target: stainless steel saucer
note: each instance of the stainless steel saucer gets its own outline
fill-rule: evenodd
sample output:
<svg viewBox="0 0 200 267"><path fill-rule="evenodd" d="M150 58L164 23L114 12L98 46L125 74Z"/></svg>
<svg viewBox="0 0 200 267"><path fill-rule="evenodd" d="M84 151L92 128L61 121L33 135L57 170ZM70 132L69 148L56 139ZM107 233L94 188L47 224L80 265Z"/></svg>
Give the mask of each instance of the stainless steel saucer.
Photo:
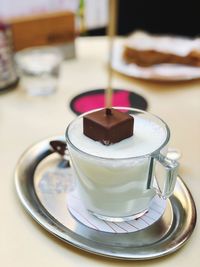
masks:
<svg viewBox="0 0 200 267"><path fill-rule="evenodd" d="M68 212L67 205L67 193L72 185L72 173L70 168L57 153L53 153L48 142L52 140L57 140L64 141L64 137L60 136L56 136L37 143L26 151L19 161L15 171L15 182L18 195L24 207L37 222L48 231L62 240L80 249L99 255L121 259L132 260L145 260L160 257L172 253L184 245L191 235L194 229L196 222L196 210L194 201L188 189L179 176L177 181L174 193L168 201L166 209L162 217L152 225L142 230L131 233L119 233L121 234L101 232L90 228L82 224L78 221ZM46 176L51 170L55 170L56 165L60 178L58 182L57 178L57 174Z"/></svg>

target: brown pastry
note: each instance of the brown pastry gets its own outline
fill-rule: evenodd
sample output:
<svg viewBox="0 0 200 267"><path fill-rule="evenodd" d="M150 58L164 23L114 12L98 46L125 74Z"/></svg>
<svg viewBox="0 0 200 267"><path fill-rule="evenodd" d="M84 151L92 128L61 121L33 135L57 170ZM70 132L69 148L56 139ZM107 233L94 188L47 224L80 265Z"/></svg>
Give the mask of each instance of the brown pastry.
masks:
<svg viewBox="0 0 200 267"><path fill-rule="evenodd" d="M143 32L137 32L129 36L124 46L123 57L126 63L134 63L140 66L145 66L145 67L157 64L165 63L176 64L182 64L194 66L200 66L200 38L192 39L179 37L151 35Z"/></svg>

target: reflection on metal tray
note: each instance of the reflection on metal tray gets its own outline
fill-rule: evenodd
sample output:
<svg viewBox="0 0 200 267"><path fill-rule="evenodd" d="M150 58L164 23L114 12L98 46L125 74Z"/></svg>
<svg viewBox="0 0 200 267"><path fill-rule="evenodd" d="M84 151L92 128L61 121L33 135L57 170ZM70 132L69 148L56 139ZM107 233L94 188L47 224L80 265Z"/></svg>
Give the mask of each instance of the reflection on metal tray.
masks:
<svg viewBox="0 0 200 267"><path fill-rule="evenodd" d="M159 220L150 226L140 231L129 233L122 233L118 234L98 231L82 224L71 215L67 208L67 193L71 186L73 186L71 169L58 154L53 152L49 144L50 140L59 140L64 141L64 137L59 136L47 139L38 143L27 150L18 163L15 173L15 182L18 195L24 207L38 223L48 231L62 240L83 250L99 255L121 259L138 260L150 259L160 257L172 253L182 246L188 240L194 229L196 222L196 210L194 202L190 193L180 177L178 177L174 193L167 202L165 211ZM45 176L48 172L52 172L54 169L54 176Z"/></svg>

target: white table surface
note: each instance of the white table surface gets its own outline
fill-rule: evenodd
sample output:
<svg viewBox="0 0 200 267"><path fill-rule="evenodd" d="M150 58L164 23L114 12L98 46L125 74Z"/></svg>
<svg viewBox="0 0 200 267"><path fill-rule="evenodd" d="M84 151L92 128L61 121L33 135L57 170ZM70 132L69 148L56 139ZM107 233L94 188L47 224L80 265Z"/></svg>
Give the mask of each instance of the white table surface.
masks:
<svg viewBox="0 0 200 267"><path fill-rule="evenodd" d="M16 195L13 176L14 169L21 154L32 144L47 137L59 134L64 134L67 125L75 116L69 108L69 102L72 97L81 92L94 88L101 88L106 87L107 77L106 61L108 48L107 41L104 37L79 38L76 43L77 59L64 62L61 68L59 87L56 93L45 97L32 97L27 95L20 86L15 90L0 95L0 160L1 164L0 209L1 213L0 220L0 265L4 267L11 266L19 267L62 266L148 266L188 266L200 266L200 234L198 221L194 232L186 245L175 253L159 259L139 262L113 260L90 254L77 249L59 240L48 233L31 218L23 209ZM149 110L163 118L171 128L171 139L170 146L179 148L182 153L180 172L183 179L191 191L196 203L197 211L200 211L200 80L196 81L176 83L159 83L137 80L114 73L114 87L128 89L140 94L148 99Z"/></svg>

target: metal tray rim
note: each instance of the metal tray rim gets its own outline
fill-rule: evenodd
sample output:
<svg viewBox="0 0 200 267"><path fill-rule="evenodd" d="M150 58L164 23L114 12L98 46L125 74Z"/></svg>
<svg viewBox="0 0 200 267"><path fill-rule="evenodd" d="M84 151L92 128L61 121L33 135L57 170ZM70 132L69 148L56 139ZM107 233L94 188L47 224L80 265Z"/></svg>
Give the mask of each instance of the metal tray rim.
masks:
<svg viewBox="0 0 200 267"><path fill-rule="evenodd" d="M193 231L195 227L197 218L197 214L195 204L191 194L189 190L185 184L178 175L178 183L186 192L190 198L189 200L191 209L190 224L188 224L188 228L181 231L179 237L176 237L176 241L173 246L171 245L164 251L158 251L153 254L139 255L134 255L130 256L130 254L122 253L110 250L102 252L101 249L97 249L94 247L89 246L83 242L81 242L82 236L80 239L80 236L65 227L53 217L48 212L44 207L40 206L39 208L35 207L31 201L31 196L26 196L24 191L24 187L20 183L20 177L19 168L30 152L34 150L36 153L38 148L45 147L43 148L48 154L52 153L48 148L49 141L54 140L64 140L64 136L55 136L41 141L29 147L23 154L19 160L14 173L15 181L15 185L17 193L22 205L35 221L39 224L50 233L63 241L80 249L94 254L111 258L127 260L143 260L152 259L164 256L174 252L178 249L182 247L187 242Z"/></svg>

